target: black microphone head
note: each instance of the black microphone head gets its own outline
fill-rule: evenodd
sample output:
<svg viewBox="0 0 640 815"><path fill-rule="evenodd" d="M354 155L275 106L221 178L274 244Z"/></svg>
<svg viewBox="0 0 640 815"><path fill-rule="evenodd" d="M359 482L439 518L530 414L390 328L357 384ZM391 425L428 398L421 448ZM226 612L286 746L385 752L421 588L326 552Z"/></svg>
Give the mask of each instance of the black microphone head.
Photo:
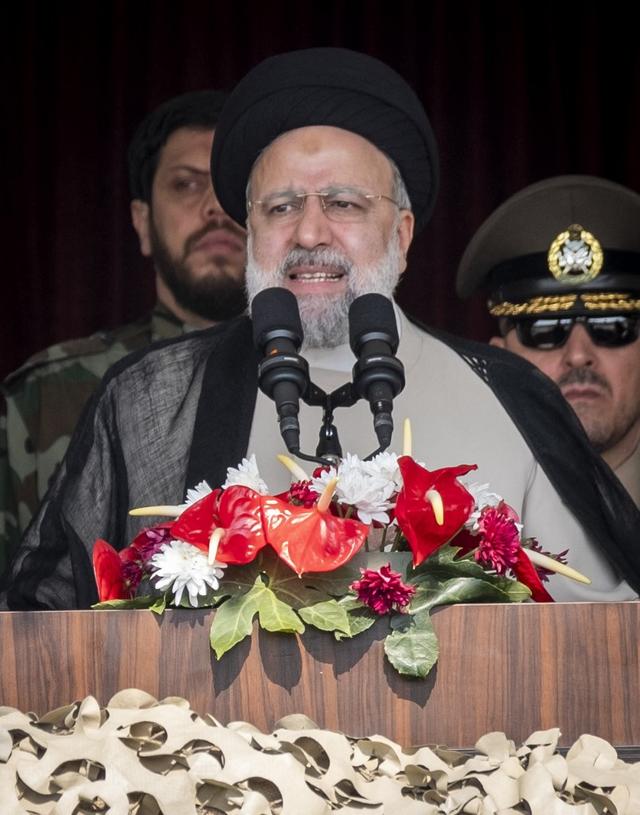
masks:
<svg viewBox="0 0 640 815"><path fill-rule="evenodd" d="M251 306L251 314L253 325L253 338L255 347L262 351L268 343L275 339L282 338L289 340L295 345L296 350L301 346L303 338L303 332L296 298L290 290L279 287L273 287L261 291L253 299Z"/></svg>
<svg viewBox="0 0 640 815"><path fill-rule="evenodd" d="M353 353L358 356L363 345L368 342L376 340L387 343L391 347L391 351L394 355L398 346L398 337L395 313L392 301L383 295L375 293L369 293L356 298L352 303L349 310L349 322L350 344Z"/></svg>

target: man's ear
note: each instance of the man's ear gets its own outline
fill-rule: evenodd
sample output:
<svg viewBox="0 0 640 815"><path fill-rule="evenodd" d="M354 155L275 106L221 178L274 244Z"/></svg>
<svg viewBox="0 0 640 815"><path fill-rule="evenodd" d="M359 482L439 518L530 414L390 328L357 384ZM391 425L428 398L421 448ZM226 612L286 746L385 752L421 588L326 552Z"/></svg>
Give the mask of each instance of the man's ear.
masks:
<svg viewBox="0 0 640 815"><path fill-rule="evenodd" d="M130 208L132 224L139 238L140 248L141 254L146 257L151 256L150 225L149 226L150 214L150 208L148 203L139 199L133 199L130 204Z"/></svg>
<svg viewBox="0 0 640 815"><path fill-rule="evenodd" d="M406 269L406 257L413 238L415 219L411 210L401 210L399 221L397 227L399 245L404 258L404 263L400 271L401 275Z"/></svg>
<svg viewBox="0 0 640 815"><path fill-rule="evenodd" d="M506 348L506 344L504 338L500 336L494 336L489 339L489 344L495 347Z"/></svg>

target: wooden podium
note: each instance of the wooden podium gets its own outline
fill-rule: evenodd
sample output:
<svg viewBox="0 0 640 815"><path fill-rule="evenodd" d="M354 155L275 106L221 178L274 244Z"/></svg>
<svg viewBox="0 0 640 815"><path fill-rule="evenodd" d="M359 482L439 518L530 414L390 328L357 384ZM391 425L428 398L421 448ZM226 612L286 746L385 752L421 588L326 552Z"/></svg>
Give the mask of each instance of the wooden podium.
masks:
<svg viewBox="0 0 640 815"><path fill-rule="evenodd" d="M337 643L332 636L311 630L301 638L257 631L218 662L208 646L211 611L169 611L161 618L147 611L0 612L0 704L41 714L90 694L104 704L119 690L135 686L157 697L182 696L200 713L209 712L224 724L241 718L266 731L284 714L303 712L320 726L356 735L383 734L405 745L432 743L468 748L484 733L501 729L518 744L534 731L558 726L562 732L561 745L570 745L582 732L597 735L617 746L640 746L640 660L639 655L640 603L600 604L461 605L440 610L433 616L442 651L437 667L426 681L401 678L384 660L382 638L387 629L386 619L352 641Z"/></svg>

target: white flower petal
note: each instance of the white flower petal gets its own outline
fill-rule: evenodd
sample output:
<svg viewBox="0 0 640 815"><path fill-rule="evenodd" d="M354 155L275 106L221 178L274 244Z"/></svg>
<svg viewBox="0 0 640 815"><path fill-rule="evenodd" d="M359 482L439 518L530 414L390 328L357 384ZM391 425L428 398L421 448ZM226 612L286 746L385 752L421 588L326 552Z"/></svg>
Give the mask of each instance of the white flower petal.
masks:
<svg viewBox="0 0 640 815"><path fill-rule="evenodd" d="M198 596L205 596L209 588L214 590L218 588L220 579L223 575L224 564L219 563L209 564L207 554L191 544L175 540L163 545L158 553L151 558L152 571L152 579L156 588L161 591L173 590L173 604L179 605L186 588L191 606L198 607Z"/></svg>
<svg viewBox="0 0 640 815"><path fill-rule="evenodd" d="M252 454L249 459L243 458L242 462L236 468L232 467L228 467L226 480L222 487L223 489L235 485L245 486L263 495L267 495L269 491L267 486L260 476L256 459L255 454Z"/></svg>
<svg viewBox="0 0 640 815"><path fill-rule="evenodd" d="M187 489L185 502L180 506L180 510L183 511L188 507L200 500L213 491L205 479L196 485L195 487Z"/></svg>

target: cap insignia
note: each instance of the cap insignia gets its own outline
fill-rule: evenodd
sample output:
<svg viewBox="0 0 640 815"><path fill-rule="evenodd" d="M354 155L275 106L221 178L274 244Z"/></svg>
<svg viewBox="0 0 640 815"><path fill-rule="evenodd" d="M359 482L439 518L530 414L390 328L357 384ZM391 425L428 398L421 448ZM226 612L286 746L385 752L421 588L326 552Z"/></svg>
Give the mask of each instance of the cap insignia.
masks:
<svg viewBox="0 0 640 815"><path fill-rule="evenodd" d="M548 256L548 267L550 272L559 282L573 285L587 282L593 279L600 273L603 263L603 252L599 241L590 233L578 224L573 224L555 238L549 247Z"/></svg>

